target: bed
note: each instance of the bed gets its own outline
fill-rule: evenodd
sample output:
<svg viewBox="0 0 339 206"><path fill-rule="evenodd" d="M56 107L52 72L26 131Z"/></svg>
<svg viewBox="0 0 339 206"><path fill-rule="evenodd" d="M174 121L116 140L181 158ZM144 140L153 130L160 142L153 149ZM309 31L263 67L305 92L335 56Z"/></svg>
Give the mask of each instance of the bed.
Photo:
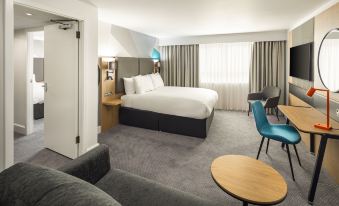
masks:
<svg viewBox="0 0 339 206"><path fill-rule="evenodd" d="M34 75L33 76L33 102L34 118L35 120L39 119L44 118L44 86L43 88L44 83L42 82L36 82Z"/></svg>
<svg viewBox="0 0 339 206"><path fill-rule="evenodd" d="M214 114L214 106L217 102L218 96L216 92L208 89L183 87L162 87L143 94L122 95L122 104L119 110L119 123L127 125L166 132L190 136L204 138L207 136ZM142 58L117 57L117 79L115 88L117 93L124 93L124 88L122 78L151 73L153 68L153 64L152 59Z"/></svg>

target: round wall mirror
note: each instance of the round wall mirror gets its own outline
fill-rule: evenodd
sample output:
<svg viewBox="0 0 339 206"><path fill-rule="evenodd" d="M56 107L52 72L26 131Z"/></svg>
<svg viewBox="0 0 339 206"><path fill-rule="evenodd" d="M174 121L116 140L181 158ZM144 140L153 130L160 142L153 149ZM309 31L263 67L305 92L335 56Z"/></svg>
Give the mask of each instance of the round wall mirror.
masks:
<svg viewBox="0 0 339 206"><path fill-rule="evenodd" d="M320 77L322 82L326 88L333 92L339 92L339 27L328 32L323 39L321 43L318 55L318 68Z"/></svg>

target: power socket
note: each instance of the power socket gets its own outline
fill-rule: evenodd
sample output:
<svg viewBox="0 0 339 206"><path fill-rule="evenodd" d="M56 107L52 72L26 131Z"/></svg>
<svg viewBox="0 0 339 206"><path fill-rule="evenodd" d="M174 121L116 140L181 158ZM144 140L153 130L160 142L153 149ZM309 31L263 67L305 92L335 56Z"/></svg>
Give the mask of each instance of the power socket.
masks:
<svg viewBox="0 0 339 206"><path fill-rule="evenodd" d="M337 107L336 112L337 117L339 117L339 107L338 109Z"/></svg>

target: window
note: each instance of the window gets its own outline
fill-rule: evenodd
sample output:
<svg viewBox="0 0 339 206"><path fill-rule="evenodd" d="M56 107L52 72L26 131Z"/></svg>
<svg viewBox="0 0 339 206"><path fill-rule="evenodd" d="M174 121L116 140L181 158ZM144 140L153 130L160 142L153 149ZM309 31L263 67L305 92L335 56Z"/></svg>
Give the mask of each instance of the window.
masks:
<svg viewBox="0 0 339 206"><path fill-rule="evenodd" d="M249 79L249 75L251 55L252 43L230 43L208 44L201 44L199 53L200 55L199 61L200 59L200 83L247 83L248 85Z"/></svg>
<svg viewBox="0 0 339 206"><path fill-rule="evenodd" d="M203 44L199 45L199 86L205 88L213 89L218 93L219 97L216 108L220 109L239 110L245 111L248 105L246 100L249 89L249 75L252 50L252 43L248 42L242 42L240 43L229 43L207 44Z"/></svg>

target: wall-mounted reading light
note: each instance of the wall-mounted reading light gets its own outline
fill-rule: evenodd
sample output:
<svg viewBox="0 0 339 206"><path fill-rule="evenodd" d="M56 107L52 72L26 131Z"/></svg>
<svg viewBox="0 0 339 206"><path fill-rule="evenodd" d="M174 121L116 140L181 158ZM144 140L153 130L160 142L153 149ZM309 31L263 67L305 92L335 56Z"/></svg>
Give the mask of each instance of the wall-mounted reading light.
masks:
<svg viewBox="0 0 339 206"><path fill-rule="evenodd" d="M28 13L25 14L28 16L32 16L34 14Z"/></svg>
<svg viewBox="0 0 339 206"><path fill-rule="evenodd" d="M110 63L111 62L115 62L115 57L103 57L102 60L103 62Z"/></svg>
<svg viewBox="0 0 339 206"><path fill-rule="evenodd" d="M160 54L158 50L154 48L152 50L151 58L153 59L154 65L154 70L153 72L155 73L160 72Z"/></svg>
<svg viewBox="0 0 339 206"><path fill-rule="evenodd" d="M107 65L108 69L106 73L107 75L106 80L113 80L115 67L116 58L114 57L104 57L103 56L102 61L107 63Z"/></svg>

